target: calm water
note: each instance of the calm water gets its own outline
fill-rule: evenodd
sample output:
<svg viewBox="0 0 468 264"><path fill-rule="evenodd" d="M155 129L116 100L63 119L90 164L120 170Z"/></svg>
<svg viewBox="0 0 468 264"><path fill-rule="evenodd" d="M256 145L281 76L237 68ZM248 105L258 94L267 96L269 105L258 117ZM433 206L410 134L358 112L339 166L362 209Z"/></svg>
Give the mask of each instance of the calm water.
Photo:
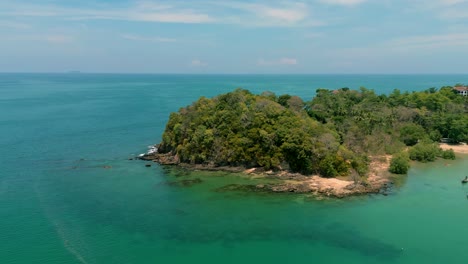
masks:
<svg viewBox="0 0 468 264"><path fill-rule="evenodd" d="M313 96L316 88L365 87L386 93L393 89L416 90L468 82L468 75L338 75L258 76L120 75L0 74L0 263L276 263L466 263L468 258L468 186L462 186L459 181L468 171L467 157L425 165L414 166L407 177L402 177L391 195L317 201L307 196L251 194L220 191L220 187L233 183L249 182L248 178L221 173L190 173L186 171L155 166L146 169L143 162L127 159L146 150L146 146L159 141L169 114L203 96L213 96L242 86L256 93L267 90L280 94L288 93L298 95L307 100Z"/></svg>

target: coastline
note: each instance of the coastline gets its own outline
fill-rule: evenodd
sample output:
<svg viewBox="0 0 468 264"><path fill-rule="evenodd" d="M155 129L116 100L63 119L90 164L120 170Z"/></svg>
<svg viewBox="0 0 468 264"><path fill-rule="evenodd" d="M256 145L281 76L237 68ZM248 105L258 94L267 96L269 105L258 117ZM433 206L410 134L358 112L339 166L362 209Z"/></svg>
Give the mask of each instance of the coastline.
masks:
<svg viewBox="0 0 468 264"><path fill-rule="evenodd" d="M310 194L319 198L323 197L342 198L359 195L370 194L379 194L387 195L393 183L391 179L391 175L388 171L390 165L391 155L378 156L372 157L369 166L370 169L365 179L353 180L351 176L346 177L328 178L321 177L318 175L304 175L287 171L266 171L262 168L250 168L230 166L216 166L205 164L195 164L181 163L177 157L170 154L163 154L157 153L157 148L153 147L149 152L137 158L146 161L155 162L162 165L170 165L183 167L190 170L211 171L219 171L251 175L256 178L275 179L280 180L280 183L275 184L229 185L222 189L224 191L248 191L272 193L285 193ZM439 143L440 148L444 150L452 149L456 153L464 157L468 155L468 143L456 144Z"/></svg>
<svg viewBox="0 0 468 264"><path fill-rule="evenodd" d="M468 144L463 143L459 144L452 144L444 143L440 143L439 145L443 150L447 150L452 149L455 153L462 154L468 154Z"/></svg>
<svg viewBox="0 0 468 264"><path fill-rule="evenodd" d="M319 197L328 197L341 198L358 195L379 193L386 195L392 183L389 179L389 175L388 170L391 156L379 156L373 157L369 166L371 168L366 179L352 180L351 177L326 178L315 175L308 176L297 173L293 173L286 171L266 171L262 168L252 168L223 166L219 167L208 165L180 163L177 156L173 156L169 154L161 154L155 152L139 157L139 159L158 163L164 165L172 165L179 166L193 170L220 171L252 175L257 178L274 179L282 181L276 184L236 185L229 185L222 189L225 191L237 191L248 190L257 192L310 194Z"/></svg>

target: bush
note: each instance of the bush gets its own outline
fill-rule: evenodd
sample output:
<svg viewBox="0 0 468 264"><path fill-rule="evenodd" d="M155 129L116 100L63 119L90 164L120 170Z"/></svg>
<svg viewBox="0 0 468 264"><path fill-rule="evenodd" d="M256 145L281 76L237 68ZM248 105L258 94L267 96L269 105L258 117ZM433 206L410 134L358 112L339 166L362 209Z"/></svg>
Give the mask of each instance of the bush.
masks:
<svg viewBox="0 0 468 264"><path fill-rule="evenodd" d="M411 160L416 160L422 162L430 162L435 161L441 150L440 147L433 143L428 143L422 142L417 144L409 150L409 156Z"/></svg>
<svg viewBox="0 0 468 264"><path fill-rule="evenodd" d="M409 171L408 170L410 167L408 154L404 152L401 152L401 153L394 155L391 160L389 170L391 173L400 174L405 174Z"/></svg>
<svg viewBox="0 0 468 264"><path fill-rule="evenodd" d="M320 161L319 166L319 171L321 175L321 176L329 178L331 177L335 177L339 175L347 175L349 170L349 166L345 160L341 157L337 155L327 155L325 158Z"/></svg>
<svg viewBox="0 0 468 264"><path fill-rule="evenodd" d="M425 136L425 132L423 127L419 125L415 124L408 124L401 128L400 135L401 140L408 146L412 146L418 143L419 140L424 138Z"/></svg>
<svg viewBox="0 0 468 264"><path fill-rule="evenodd" d="M456 158L455 154L453 150L454 149L450 149L448 150L443 150L440 152L440 156L441 158L446 159L455 160Z"/></svg>

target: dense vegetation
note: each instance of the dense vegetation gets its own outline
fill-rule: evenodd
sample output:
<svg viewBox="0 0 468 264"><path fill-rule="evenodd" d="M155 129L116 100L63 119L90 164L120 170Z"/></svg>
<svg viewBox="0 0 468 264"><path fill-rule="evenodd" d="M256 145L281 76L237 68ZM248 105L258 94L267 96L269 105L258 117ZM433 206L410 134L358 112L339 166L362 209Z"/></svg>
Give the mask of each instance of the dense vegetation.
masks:
<svg viewBox="0 0 468 264"><path fill-rule="evenodd" d="M230 166L263 167L267 169L284 169L305 174L317 173L326 177L351 174L365 176L368 170L369 156L388 154L395 154L390 170L396 173L406 173L409 166L409 159L423 161L432 161L437 157L454 158L453 152L448 151L444 152L434 143L445 137L454 142L468 142L468 129L467 98L456 94L451 87L443 87L439 90L432 88L422 92L402 93L397 89L388 95L376 95L373 90L362 88L358 91L345 88L337 90L318 89L315 97L309 103L296 96L286 95L277 96L271 92L255 95L246 90L239 89L210 99L202 97L191 105L181 109L176 113L172 113L167 124L159 149L160 153L170 153L177 156L181 162L196 164L207 164L217 166Z"/></svg>

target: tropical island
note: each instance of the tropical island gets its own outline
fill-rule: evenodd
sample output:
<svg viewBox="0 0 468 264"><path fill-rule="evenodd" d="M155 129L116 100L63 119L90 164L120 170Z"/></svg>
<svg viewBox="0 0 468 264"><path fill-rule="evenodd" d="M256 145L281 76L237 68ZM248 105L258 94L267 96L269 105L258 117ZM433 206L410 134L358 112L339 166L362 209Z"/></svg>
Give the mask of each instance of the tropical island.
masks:
<svg viewBox="0 0 468 264"><path fill-rule="evenodd" d="M276 184L261 184L249 186L231 186L232 189L245 188L257 191L309 193L321 195L340 197L364 193L379 193L391 184L389 175L406 174L412 161L431 162L438 158L455 159L455 153L452 148L445 146L443 150L438 143L443 142L460 146L468 142L468 97L460 95L451 85L438 89L432 88L419 92L402 92L396 89L391 93L378 95L374 91L362 87L358 90L343 88L335 90L318 89L312 101L303 101L300 97L287 94L278 96L271 92L256 95L246 90L240 89L211 98L202 97L191 105L171 114L162 137L162 142L141 158L167 165L175 165L204 170L223 170L250 173L283 180Z"/></svg>

